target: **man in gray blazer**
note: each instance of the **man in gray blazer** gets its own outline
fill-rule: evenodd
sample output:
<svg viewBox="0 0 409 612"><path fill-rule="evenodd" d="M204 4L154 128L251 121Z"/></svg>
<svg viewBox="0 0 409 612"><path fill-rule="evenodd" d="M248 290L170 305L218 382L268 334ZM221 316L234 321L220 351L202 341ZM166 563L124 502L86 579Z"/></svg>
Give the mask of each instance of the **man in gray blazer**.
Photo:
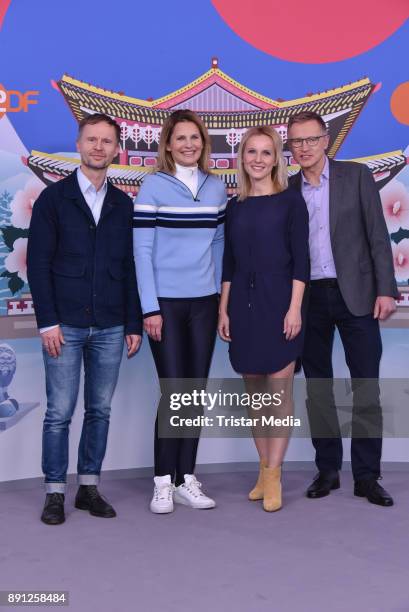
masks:
<svg viewBox="0 0 409 612"><path fill-rule="evenodd" d="M335 327L339 331L352 381L353 398L351 456L355 495L382 506L393 506L393 499L379 484L382 443L382 417L379 399L379 367L382 350L379 321L387 318L396 308L394 298L399 296L396 285L390 241L383 215L379 194L370 171L362 164L329 160L326 155L329 139L325 122L317 113L304 112L292 117L288 125L288 144L295 160L301 167L301 172L290 179L290 185L301 191L306 201L310 218L310 245L311 277L308 300L305 341L302 363L307 382L307 406L318 473L307 492L309 498L322 498L339 487L339 473L342 463L342 439L334 401L332 355Z"/></svg>

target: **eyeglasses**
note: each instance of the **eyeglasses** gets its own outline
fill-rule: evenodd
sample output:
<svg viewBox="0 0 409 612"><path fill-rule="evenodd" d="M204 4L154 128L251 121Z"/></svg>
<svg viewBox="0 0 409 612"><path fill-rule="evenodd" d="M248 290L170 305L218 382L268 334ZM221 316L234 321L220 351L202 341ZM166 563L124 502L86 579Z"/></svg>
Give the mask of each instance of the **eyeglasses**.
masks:
<svg viewBox="0 0 409 612"><path fill-rule="evenodd" d="M298 138L288 139L287 142L289 145L295 148L299 148L303 146L303 143L305 143L309 146L313 147L317 146L318 143L320 139L328 136L328 134L324 134L317 136L313 136L305 138Z"/></svg>

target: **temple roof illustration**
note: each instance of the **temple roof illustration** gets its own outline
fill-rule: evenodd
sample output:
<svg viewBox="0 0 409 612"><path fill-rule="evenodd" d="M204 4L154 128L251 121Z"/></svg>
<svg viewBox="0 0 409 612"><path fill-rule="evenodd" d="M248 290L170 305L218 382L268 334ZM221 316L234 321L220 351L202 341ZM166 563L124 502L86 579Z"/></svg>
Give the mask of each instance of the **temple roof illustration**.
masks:
<svg viewBox="0 0 409 612"><path fill-rule="evenodd" d="M97 112L106 113L116 120L121 130L121 152L108 173L114 183L129 193L135 193L145 174L152 171L155 166L161 127L170 113L179 108L189 108L200 115L208 129L212 142L210 168L224 180L228 189L233 190L236 186L237 151L243 134L249 127L263 125L273 126L282 138L284 153L290 174L296 171L291 153L287 147L287 123L291 116L301 111L312 110L319 113L326 122L330 138L328 150L329 158L336 155L372 93L380 87L365 78L322 92L308 94L293 100L271 99L243 85L220 69L217 58L212 58L211 68L196 79L182 87L157 99L146 100L111 91L65 75L57 82L53 81L53 85L63 96L77 121ZM30 168L46 183L57 180L71 171L77 164L74 158L33 151L26 161ZM389 180L407 161L401 151L378 155L363 161L369 166L378 179L382 176L382 182Z"/></svg>
<svg viewBox="0 0 409 612"><path fill-rule="evenodd" d="M79 120L84 116L84 112L81 108L83 102L93 102L101 112L106 112L108 108L118 113L123 112L123 118L129 118L130 106L136 112L145 110L149 117L149 110L156 110L171 111L181 107L190 108L200 113L212 112L217 113L269 110L275 109L279 111L304 104L318 104L324 111L329 99L339 96L345 97L350 104L354 97L361 97L363 89L370 94L374 86L367 77L346 85L315 94L310 93L298 99L285 101L271 99L243 85L222 71L218 66L218 59L213 57L211 68L195 80L177 90L157 99L150 99L146 100L128 96L95 86L69 76L65 74L58 82L52 81L53 86L62 93ZM166 113L157 117L166 117ZM358 90L361 95L356 96Z"/></svg>
<svg viewBox="0 0 409 612"><path fill-rule="evenodd" d="M298 171L287 145L287 123L291 116L303 110L317 111L326 123L329 135L328 156L340 158L339 151L369 98L380 86L365 78L321 92L307 94L292 100L273 99L252 90L220 70L217 59L213 58L210 70L184 86L159 98L146 100L101 88L66 75L52 85L61 93L77 121L91 114L102 112L114 118L120 127L121 153L108 170L109 181L131 196L136 194L145 176L155 169L158 146L162 125L171 112L180 108L190 108L201 116L208 129L212 142L211 170L223 180L229 193L234 192L237 185L237 152L243 134L250 126L271 125L276 129L282 140L289 176ZM34 150L27 156L22 151L23 161L43 183L51 184L69 175L80 165L79 156L75 153L51 153ZM0 317L0 325L3 337L27 336L36 331L32 310L31 296L12 297L7 301L7 316ZM368 165L379 190L402 171L408 163L407 151L396 150L350 160ZM404 286L396 315L390 318L385 325L399 327L408 315L409 294Z"/></svg>
<svg viewBox="0 0 409 612"><path fill-rule="evenodd" d="M84 82L67 75L63 76L58 82L53 82L53 86L62 93L71 110L78 121L88 114L99 112L106 113L115 118L119 124L123 123L128 127L137 124L142 127L159 128L173 110L180 108L189 108L197 112L202 118L208 129L220 134L230 130L242 130L255 125L272 125L276 127L285 126L291 116L303 110L313 110L321 114L328 123L331 137L329 155L335 155L370 96L378 87L366 78L326 91L308 95L292 100L273 100L244 86L220 70L217 59L213 57L211 69L183 87L158 99L145 100L110 91ZM132 149L132 138L126 144L128 149Z"/></svg>
<svg viewBox="0 0 409 612"><path fill-rule="evenodd" d="M44 183L50 184L71 174L80 164L79 158L45 153L37 151L32 151L29 157L23 160ZM399 150L392 152L350 160L366 164L371 171L380 189L405 167L407 159L403 151ZM131 195L135 195L145 175L153 171L144 167L126 166L112 164L107 173L109 180L115 185ZM218 173L229 189L234 190L237 186L235 170L227 169ZM296 164L288 167L289 177L300 170Z"/></svg>

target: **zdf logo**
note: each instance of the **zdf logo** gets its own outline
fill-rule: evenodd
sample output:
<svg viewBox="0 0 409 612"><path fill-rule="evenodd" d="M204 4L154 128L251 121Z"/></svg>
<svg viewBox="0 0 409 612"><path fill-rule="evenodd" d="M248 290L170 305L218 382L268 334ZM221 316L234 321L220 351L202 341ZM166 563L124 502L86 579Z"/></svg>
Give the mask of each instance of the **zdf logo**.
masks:
<svg viewBox="0 0 409 612"><path fill-rule="evenodd" d="M38 100L34 99L39 95L39 91L30 90L25 92L23 92L16 90L6 90L2 84L0 84L0 120L5 113L20 112L27 112L30 105L38 104Z"/></svg>

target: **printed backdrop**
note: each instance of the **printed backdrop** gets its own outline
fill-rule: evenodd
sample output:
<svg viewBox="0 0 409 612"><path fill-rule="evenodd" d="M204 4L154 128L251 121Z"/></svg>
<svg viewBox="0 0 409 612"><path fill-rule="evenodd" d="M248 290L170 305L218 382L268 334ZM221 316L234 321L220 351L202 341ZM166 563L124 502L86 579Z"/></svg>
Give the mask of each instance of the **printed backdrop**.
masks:
<svg viewBox="0 0 409 612"><path fill-rule="evenodd" d="M41 355L26 272L26 243L33 202L45 186L69 174L78 164L75 141L78 119L89 113L103 111L114 117L120 125L122 150L110 172L111 181L133 196L145 174L154 168L160 129L166 116L175 108L188 107L200 112L209 129L213 141L212 170L220 175L230 192L234 191L237 148L245 128L262 123L272 124L282 137L290 174L297 171L286 145L286 125L291 115L304 108L316 110L324 116L331 136L329 154L339 159L352 159L368 165L378 185L391 238L396 275L402 294L397 313L383 330L384 347L383 372L385 376L407 376L404 365L408 362L409 280L409 85L406 59L409 48L409 6L406 0L391 0L384 11L374 10L373 2L345 0L339 7L317 0L313 10L301 0L286 4L273 0L261 0L249 10L248 3L225 0L169 3L161 0L152 5L123 0L115 14L107 1L84 1L79 8L65 2L17 0L0 0L0 335L3 343L0 347L0 480L39 475L39 448L41 421L45 403ZM110 449L106 463L107 469L151 464L150 436L157 394L156 377L146 345L138 356L123 366L120 386L115 396ZM201 462L214 462L252 459L255 455L250 444L205 440L201 446ZM215 376L232 376L225 345L218 343L211 372ZM291 446L289 459L311 459L310 446L298 439ZM346 373L339 344L334 357L339 375ZM81 418L81 402L73 427L72 443L74 449ZM125 418L128 432L135 432L124 445L120 443ZM387 449L390 458L400 457L397 441Z"/></svg>

